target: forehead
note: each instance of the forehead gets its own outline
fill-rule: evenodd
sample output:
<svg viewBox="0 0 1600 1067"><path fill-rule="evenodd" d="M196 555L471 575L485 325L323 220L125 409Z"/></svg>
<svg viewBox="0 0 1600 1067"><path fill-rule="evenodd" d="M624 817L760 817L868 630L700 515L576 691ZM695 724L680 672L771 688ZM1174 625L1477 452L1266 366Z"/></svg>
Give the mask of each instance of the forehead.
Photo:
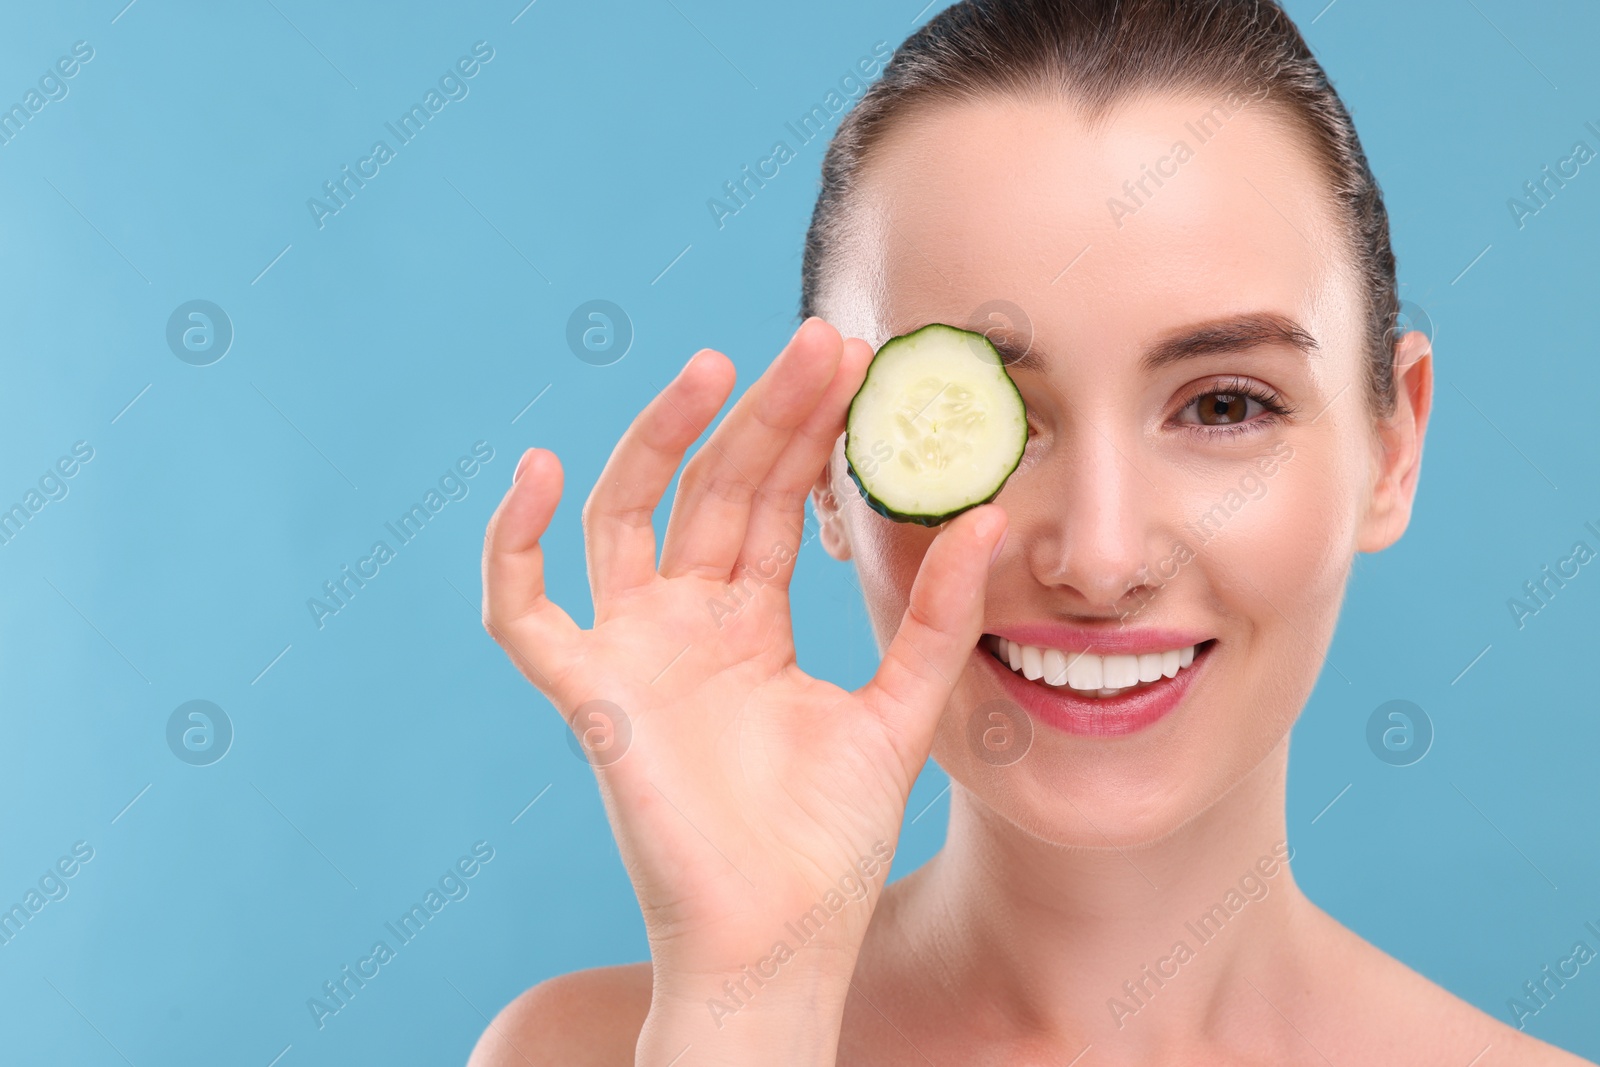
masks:
<svg viewBox="0 0 1600 1067"><path fill-rule="evenodd" d="M840 324L876 343L930 320L972 326L983 305L1000 299L1021 307L1040 336L1050 332L1056 344L1094 347L1146 345L1172 327L1232 313L1271 312L1295 319L1328 348L1354 338L1359 309L1356 287L1328 200L1327 181L1297 135L1273 112L1221 95L1148 96L1126 102L1092 127L1075 106L1059 98L994 99L930 106L906 116L876 148L862 189L860 231L873 262L872 322Z"/></svg>

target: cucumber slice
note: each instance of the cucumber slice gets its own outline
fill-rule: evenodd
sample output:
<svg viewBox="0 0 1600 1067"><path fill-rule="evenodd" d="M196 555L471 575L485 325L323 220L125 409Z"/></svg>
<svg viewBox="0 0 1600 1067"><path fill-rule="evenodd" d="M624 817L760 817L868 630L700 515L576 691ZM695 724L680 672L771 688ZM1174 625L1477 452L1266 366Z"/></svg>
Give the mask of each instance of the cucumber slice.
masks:
<svg viewBox="0 0 1600 1067"><path fill-rule="evenodd" d="M1024 403L998 352L984 335L934 323L886 342L876 354L847 415L845 450L849 473L870 507L896 521L935 526L995 498L1023 455L1028 433Z"/></svg>

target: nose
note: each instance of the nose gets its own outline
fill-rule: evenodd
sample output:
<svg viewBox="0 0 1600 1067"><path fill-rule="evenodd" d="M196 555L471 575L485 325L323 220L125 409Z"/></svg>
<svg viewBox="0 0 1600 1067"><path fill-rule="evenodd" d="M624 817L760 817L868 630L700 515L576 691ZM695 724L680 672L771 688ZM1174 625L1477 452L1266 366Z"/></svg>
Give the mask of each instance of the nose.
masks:
<svg viewBox="0 0 1600 1067"><path fill-rule="evenodd" d="M1020 530L1027 565L1037 582L1068 598L1074 609L1088 615L1114 614L1120 616L1149 601L1161 584L1150 569L1162 522L1155 511L1163 495L1135 462L1136 451L1131 442L1120 447L1095 427L1082 426L1075 445L1050 457L1035 470L1037 496L1027 509L1027 531ZM1008 510L1023 510L1008 502Z"/></svg>

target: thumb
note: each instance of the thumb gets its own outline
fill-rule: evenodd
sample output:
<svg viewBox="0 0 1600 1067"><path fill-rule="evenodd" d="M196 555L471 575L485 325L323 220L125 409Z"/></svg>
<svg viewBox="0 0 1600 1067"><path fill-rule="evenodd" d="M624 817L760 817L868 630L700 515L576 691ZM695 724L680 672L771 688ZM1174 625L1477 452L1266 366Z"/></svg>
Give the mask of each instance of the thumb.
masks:
<svg viewBox="0 0 1600 1067"><path fill-rule="evenodd" d="M859 693L883 720L912 778L926 760L938 721L980 635L989 568L1007 530L1007 516L999 506L985 505L959 516L939 533L922 560L901 624L873 678Z"/></svg>

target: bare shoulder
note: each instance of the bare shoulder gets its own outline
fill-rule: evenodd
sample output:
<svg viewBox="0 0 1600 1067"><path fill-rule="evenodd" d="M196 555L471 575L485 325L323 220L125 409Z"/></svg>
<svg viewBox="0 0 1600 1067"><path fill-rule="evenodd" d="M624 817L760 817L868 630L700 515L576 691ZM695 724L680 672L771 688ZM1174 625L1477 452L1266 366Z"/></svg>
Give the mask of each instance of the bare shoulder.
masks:
<svg viewBox="0 0 1600 1067"><path fill-rule="evenodd" d="M1475 1067L1595 1067L1588 1061L1540 1040L1488 1014L1342 927L1345 937L1334 955L1341 957L1332 971L1344 975L1345 989L1360 989L1344 1021L1357 1023L1344 1033L1364 1035L1357 1040L1365 1047L1359 1050L1367 1062L1471 1064Z"/></svg>
<svg viewBox="0 0 1600 1067"><path fill-rule="evenodd" d="M553 977L525 991L503 1009L480 1037L467 1067L632 1067L638 1036L649 1010L652 981L650 964L639 963L590 969Z"/></svg>

